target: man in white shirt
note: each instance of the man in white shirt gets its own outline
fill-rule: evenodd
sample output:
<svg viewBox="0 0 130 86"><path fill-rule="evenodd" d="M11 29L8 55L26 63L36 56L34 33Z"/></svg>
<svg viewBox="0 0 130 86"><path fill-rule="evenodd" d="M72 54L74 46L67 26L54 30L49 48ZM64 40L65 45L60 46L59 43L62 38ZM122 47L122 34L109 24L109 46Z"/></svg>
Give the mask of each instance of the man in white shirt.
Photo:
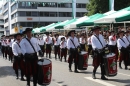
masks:
<svg viewBox="0 0 130 86"><path fill-rule="evenodd" d="M60 56L61 56L60 60L62 63L62 58L64 55L65 61L66 63L67 51L67 47L65 39L65 37L63 37L61 38L60 47L60 53L61 51Z"/></svg>
<svg viewBox="0 0 130 86"><path fill-rule="evenodd" d="M51 60L51 52L52 48L51 50L52 41L51 37L50 37L48 32L46 33L47 37L45 38L46 48L46 56L47 58L49 53L49 57Z"/></svg>
<svg viewBox="0 0 130 86"><path fill-rule="evenodd" d="M117 41L117 45L118 49L120 52L119 66L120 69L122 69L121 64L122 61L124 61L125 68L127 71L128 67L127 69L128 64L127 61L129 54L128 56L129 53L127 48L129 44L127 40L126 40L124 36L123 38L124 32L125 31L120 31L119 34L120 37Z"/></svg>
<svg viewBox="0 0 130 86"><path fill-rule="evenodd" d="M105 45L106 47L106 43L103 37L100 33L99 30L100 32L101 27L97 26L96 26L91 30L93 31L93 35L91 37L91 41L92 47L94 51L93 62L94 69L93 70L92 78L95 79L96 79L96 75L95 77L96 71L97 69L100 64L101 70L101 79L106 80L108 79L105 77L105 72L104 61L103 57L105 53L104 50Z"/></svg>
<svg viewBox="0 0 130 86"><path fill-rule="evenodd" d="M18 69L20 69L21 73L21 80L24 81L24 77L23 79L24 75L24 70L25 72L24 64L25 66L23 59L23 57L20 44L22 34L20 33L18 33L14 35L14 38L16 38L16 40L17 41L13 42L12 47L13 48L11 48L14 55L13 70L14 68L17 79L16 77L17 80L19 78L19 74Z"/></svg>
<svg viewBox="0 0 130 86"><path fill-rule="evenodd" d="M8 44L9 46L8 40L8 36L6 36L4 40L5 52L4 50L5 54L5 59L7 59L7 56L9 52L8 49Z"/></svg>
<svg viewBox="0 0 130 86"><path fill-rule="evenodd" d="M110 52L112 53L116 53L116 44L117 40L116 39L116 34L115 36L114 31L111 31L111 35L109 37L109 44L108 42Z"/></svg>
<svg viewBox="0 0 130 86"><path fill-rule="evenodd" d="M85 51L85 45L86 41L83 33L82 32L80 39L79 37L79 41L81 48L82 51Z"/></svg>
<svg viewBox="0 0 130 86"><path fill-rule="evenodd" d="M38 71L36 70L38 70L37 65L38 58L37 53L38 51L40 55L43 56L43 54L39 46L36 38L32 37L32 31L31 33L32 29L33 28L26 28L24 32L22 32L26 35L25 39L24 37L20 43L23 56L24 54L25 62L26 72L25 72L27 79L27 86L30 86L30 78L33 74L33 86L37 86L37 75Z"/></svg>
<svg viewBox="0 0 130 86"><path fill-rule="evenodd" d="M4 54L5 49L5 45L4 47L5 42L4 41L5 35L2 35L1 38L1 51L3 55L3 59L4 57L5 52Z"/></svg>
<svg viewBox="0 0 130 86"><path fill-rule="evenodd" d="M57 54L59 58L60 61L60 43L59 34L55 34L55 38L53 40L54 44L53 42L54 46L54 48L55 60L57 59Z"/></svg>
<svg viewBox="0 0 130 86"><path fill-rule="evenodd" d="M80 45L77 38L75 36L75 30L71 30L68 34L69 37L67 41L67 48L69 51L69 62L68 60L69 64L69 71L72 72L72 69L71 68L73 59L74 59L75 67L75 68L74 72L77 73L78 73L77 66L78 68L78 61L77 60L79 55L78 53L78 49L77 49L79 45L80 47Z"/></svg>
<svg viewBox="0 0 130 86"><path fill-rule="evenodd" d="M45 47L45 41L43 37L44 36L39 36L38 41L38 43L43 53L43 57L44 57Z"/></svg>

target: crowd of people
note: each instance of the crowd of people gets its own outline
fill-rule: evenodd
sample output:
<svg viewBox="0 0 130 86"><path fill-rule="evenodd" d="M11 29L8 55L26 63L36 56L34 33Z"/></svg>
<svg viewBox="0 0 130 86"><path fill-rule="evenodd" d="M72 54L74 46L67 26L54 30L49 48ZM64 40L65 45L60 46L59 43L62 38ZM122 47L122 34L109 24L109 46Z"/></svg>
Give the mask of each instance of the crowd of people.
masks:
<svg viewBox="0 0 130 86"><path fill-rule="evenodd" d="M96 71L99 65L101 68L101 79L106 80L108 79L105 77L104 62L103 58L105 55L105 48L108 48L109 52L110 53L114 53L116 56L116 62L119 61L119 68L122 69L122 61L124 61L125 70L127 70L129 65L130 65L130 56L129 52L130 46L130 31L120 31L116 33L113 31L101 32L101 27L97 26L95 26L89 32L85 32L78 34L77 34L75 30L72 30L68 32L65 36L57 33L53 36L46 32L46 36L41 35L33 36L31 32L33 30L30 28L26 28L24 32L22 33L23 34L19 33L13 35L5 36L6 35L1 36L1 44L2 48L1 49L3 56L3 58L8 59L13 63L13 68L15 71L16 76L17 80L19 78L18 69L22 70L21 71L21 80L25 80L24 77L25 75L27 82L27 86L30 86L30 77L33 76L33 82L34 86L37 86L37 80L38 66L37 68L38 55L42 57L47 57L45 58L51 59L52 49L54 52L55 60L59 59L62 63L62 59L64 56L64 61L69 63L69 71L71 72L73 71L71 67L74 62L74 71L75 73L79 73L78 68L78 63L79 53L81 53L81 51L86 51L88 52L88 56L92 53L91 57L93 58L93 63L92 63L94 67L92 75L92 79L96 79ZM67 59L67 55L69 55L68 57Z"/></svg>

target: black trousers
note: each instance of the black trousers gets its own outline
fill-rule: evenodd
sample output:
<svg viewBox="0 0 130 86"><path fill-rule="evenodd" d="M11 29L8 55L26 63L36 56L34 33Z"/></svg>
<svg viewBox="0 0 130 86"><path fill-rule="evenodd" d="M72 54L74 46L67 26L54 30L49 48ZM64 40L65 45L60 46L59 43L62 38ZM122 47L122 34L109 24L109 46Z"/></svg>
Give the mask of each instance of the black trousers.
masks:
<svg viewBox="0 0 130 86"><path fill-rule="evenodd" d="M97 68L100 66L101 71L101 75L104 76L105 74L105 70L104 61L103 57L104 53L100 53L100 54L94 51L93 65L94 66L93 73L96 73Z"/></svg>
<svg viewBox="0 0 130 86"><path fill-rule="evenodd" d="M1 51L3 55L3 59L5 55L4 56L5 52L4 53L5 49L5 46L2 46Z"/></svg>
<svg viewBox="0 0 130 86"><path fill-rule="evenodd" d="M34 84L34 86L36 86L37 85L37 76L38 76L38 74L37 75L38 71L37 70L38 70L38 65L37 65L38 57L36 55L32 56L33 58L30 57L29 58L28 57L25 57L25 58L28 58L28 59L25 60L25 66L26 66L26 73L25 73L27 78L27 84L30 85L30 78L31 78L31 76L33 76L33 84ZM30 59L31 58L31 59Z"/></svg>
<svg viewBox="0 0 130 86"><path fill-rule="evenodd" d="M68 60L69 64L69 69L71 69L73 60L74 60L75 70L76 72L78 65L78 58L79 54L78 54L77 50L72 50L74 51L69 51L69 62Z"/></svg>
<svg viewBox="0 0 130 86"><path fill-rule="evenodd" d="M54 45L54 49L55 59L57 55L60 57L60 46L58 45Z"/></svg>

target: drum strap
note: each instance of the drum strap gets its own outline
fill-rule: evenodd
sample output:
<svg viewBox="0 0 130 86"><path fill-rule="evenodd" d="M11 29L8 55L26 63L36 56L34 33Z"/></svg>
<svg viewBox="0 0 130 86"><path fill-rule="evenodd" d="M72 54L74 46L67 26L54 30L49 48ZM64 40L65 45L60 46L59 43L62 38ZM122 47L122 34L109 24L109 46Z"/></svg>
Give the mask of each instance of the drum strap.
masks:
<svg viewBox="0 0 130 86"><path fill-rule="evenodd" d="M17 43L19 42L16 42L19 47L20 48L22 47Z"/></svg>
<svg viewBox="0 0 130 86"><path fill-rule="evenodd" d="M30 40L26 38L27 41L29 42L33 49L36 54L36 51Z"/></svg>
<svg viewBox="0 0 130 86"><path fill-rule="evenodd" d="M100 37L98 37L95 35L94 35L99 41L103 48L103 45L99 38Z"/></svg>
<svg viewBox="0 0 130 86"><path fill-rule="evenodd" d="M128 38L128 37L125 36L127 40L129 43L130 45L130 42Z"/></svg>
<svg viewBox="0 0 130 86"><path fill-rule="evenodd" d="M126 44L124 40L120 38L125 44Z"/></svg>
<svg viewBox="0 0 130 86"><path fill-rule="evenodd" d="M76 47L73 41L70 39L74 46L76 49Z"/></svg>

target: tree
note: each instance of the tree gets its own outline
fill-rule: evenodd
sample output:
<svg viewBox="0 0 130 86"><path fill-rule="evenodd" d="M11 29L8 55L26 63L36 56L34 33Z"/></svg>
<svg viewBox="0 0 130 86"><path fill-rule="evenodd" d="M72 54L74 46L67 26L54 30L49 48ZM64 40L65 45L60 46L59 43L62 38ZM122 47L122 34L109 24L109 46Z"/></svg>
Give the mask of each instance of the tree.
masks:
<svg viewBox="0 0 130 86"><path fill-rule="evenodd" d="M89 4L88 2L86 8L88 11L88 15L87 13L88 16L92 15L96 13L104 13L109 11L109 0L89 0ZM117 11L126 7L130 6L130 0L115 0L115 4L114 7L116 11L117 9Z"/></svg>

